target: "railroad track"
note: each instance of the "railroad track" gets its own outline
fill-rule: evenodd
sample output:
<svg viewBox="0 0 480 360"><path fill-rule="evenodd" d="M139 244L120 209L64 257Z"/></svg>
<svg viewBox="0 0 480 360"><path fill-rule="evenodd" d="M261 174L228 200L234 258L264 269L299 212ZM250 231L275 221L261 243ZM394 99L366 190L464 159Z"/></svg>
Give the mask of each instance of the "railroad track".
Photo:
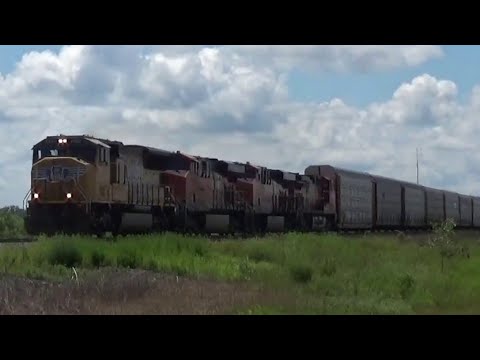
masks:
<svg viewBox="0 0 480 360"><path fill-rule="evenodd" d="M37 238L33 237L6 237L4 238L0 238L0 245L2 244L21 243L29 243L37 241Z"/></svg>
<svg viewBox="0 0 480 360"><path fill-rule="evenodd" d="M321 235L334 234L351 237L356 237L360 236L365 237L371 235L390 235L403 236L428 235L433 233L432 230L424 229L410 229L406 230L354 230L334 231L318 232L317 235ZM245 234L241 233L229 234L207 233L193 233L191 234L179 232L172 232L174 233L195 236L202 236L214 241L219 241L231 239L247 239L252 237L263 238L270 236L277 236L287 234L285 233L267 233ZM39 239L34 236L24 236L22 237L0 237L0 245L4 244L23 243L30 243L35 242ZM466 234L476 234L480 237L480 229L472 229L460 228L455 230L455 232ZM101 239L117 238L111 235L109 236L102 237L98 239ZM116 237L120 239L124 236L121 235ZM155 233L146 233L150 235L156 234ZM93 239L98 236L92 235ZM313 234L308 232L304 234ZM162 234L162 232L158 232L158 234Z"/></svg>

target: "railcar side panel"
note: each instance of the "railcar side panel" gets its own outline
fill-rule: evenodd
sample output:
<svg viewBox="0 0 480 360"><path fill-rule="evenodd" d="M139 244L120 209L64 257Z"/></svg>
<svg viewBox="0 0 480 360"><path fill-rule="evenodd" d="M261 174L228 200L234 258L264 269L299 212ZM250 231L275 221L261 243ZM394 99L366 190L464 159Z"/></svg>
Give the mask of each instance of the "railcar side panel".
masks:
<svg viewBox="0 0 480 360"><path fill-rule="evenodd" d="M474 197L472 198L473 206L473 226L476 227L480 227L480 197Z"/></svg>
<svg viewBox="0 0 480 360"><path fill-rule="evenodd" d="M338 197L338 227L342 229L367 229L372 227L373 215L373 182L370 176L361 174L354 174L343 171L337 171L337 189L339 192Z"/></svg>
<svg viewBox="0 0 480 360"><path fill-rule="evenodd" d="M445 215L444 201L443 192L439 190L428 188L426 191L426 206L427 212L426 210L427 225L431 225L433 223L444 221Z"/></svg>
<svg viewBox="0 0 480 360"><path fill-rule="evenodd" d="M186 177L186 199L187 207L190 211L199 212L210 212L213 208L214 185L213 180L211 176L207 177L202 177L195 173L190 171Z"/></svg>
<svg viewBox="0 0 480 360"><path fill-rule="evenodd" d="M454 220L455 224L459 224L460 220L460 213L459 194L455 193L444 191L445 203L445 219L449 218L450 219Z"/></svg>
<svg viewBox="0 0 480 360"><path fill-rule="evenodd" d="M473 214L472 197L463 195L459 195L460 207L460 226L465 227L469 227L473 226Z"/></svg>
<svg viewBox="0 0 480 360"><path fill-rule="evenodd" d="M306 176L302 176L302 180L303 184L302 189L303 204L304 212L306 213L310 213L314 210L317 199L318 192L316 188L314 183L310 177Z"/></svg>
<svg viewBox="0 0 480 360"><path fill-rule="evenodd" d="M271 214L273 210L273 204L274 188L271 183L263 184L255 181L253 185L254 193L254 209L257 214Z"/></svg>
<svg viewBox="0 0 480 360"><path fill-rule="evenodd" d="M393 180L377 177L373 177L376 184L376 226L381 227L393 227L401 225L402 215L402 190L401 183Z"/></svg>
<svg viewBox="0 0 480 360"><path fill-rule="evenodd" d="M426 225L426 204L425 191L422 187L411 185L403 185L404 221L404 225L407 227L422 227Z"/></svg>

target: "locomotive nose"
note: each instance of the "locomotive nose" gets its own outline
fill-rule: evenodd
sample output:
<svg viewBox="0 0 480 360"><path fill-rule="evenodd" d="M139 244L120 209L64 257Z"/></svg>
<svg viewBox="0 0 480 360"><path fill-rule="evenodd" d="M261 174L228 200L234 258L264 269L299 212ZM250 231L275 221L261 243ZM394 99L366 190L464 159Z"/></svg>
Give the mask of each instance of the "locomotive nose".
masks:
<svg viewBox="0 0 480 360"><path fill-rule="evenodd" d="M60 203L80 200L82 198L79 194L79 187L82 180L82 176L87 172L87 165L76 159L71 157L53 157L43 159L32 168L32 199L41 203L56 202Z"/></svg>

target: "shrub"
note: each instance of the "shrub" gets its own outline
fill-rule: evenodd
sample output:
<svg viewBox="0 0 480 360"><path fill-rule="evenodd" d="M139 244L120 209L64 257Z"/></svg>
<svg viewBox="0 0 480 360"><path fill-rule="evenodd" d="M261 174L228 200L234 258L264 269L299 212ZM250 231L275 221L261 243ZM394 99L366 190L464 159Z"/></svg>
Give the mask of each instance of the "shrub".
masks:
<svg viewBox="0 0 480 360"><path fill-rule="evenodd" d="M313 277L313 271L311 267L303 265L295 265L290 268L290 272L292 277L295 282L302 283L307 283L311 281Z"/></svg>
<svg viewBox="0 0 480 360"><path fill-rule="evenodd" d="M48 262L52 265L62 265L66 267L71 267L78 266L82 261L82 255L80 251L73 243L61 242L57 242L53 244L53 245L47 255Z"/></svg>
<svg viewBox="0 0 480 360"><path fill-rule="evenodd" d="M456 224L453 219L449 219L437 224L432 224L433 230L433 237L431 238L429 243L431 247L437 248L439 250L441 261L440 267L442 273L444 270L444 264L445 260L461 253L463 248L461 246L454 238L454 231Z"/></svg>

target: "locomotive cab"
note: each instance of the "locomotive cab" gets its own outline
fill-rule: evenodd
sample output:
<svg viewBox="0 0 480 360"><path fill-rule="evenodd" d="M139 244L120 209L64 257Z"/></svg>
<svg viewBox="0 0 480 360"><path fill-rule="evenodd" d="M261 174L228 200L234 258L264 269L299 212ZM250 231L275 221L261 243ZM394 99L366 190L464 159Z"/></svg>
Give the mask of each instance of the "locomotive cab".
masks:
<svg viewBox="0 0 480 360"><path fill-rule="evenodd" d="M27 213L26 224L29 232L34 233L66 231L73 228L76 232L80 229L89 228L92 215L92 207L112 200L115 190L120 190L112 186L112 182L119 183L119 167L116 161L113 172L110 158L112 147L108 144L97 139L86 136L61 136L49 136L33 146L31 180L31 187L25 199L27 203Z"/></svg>

